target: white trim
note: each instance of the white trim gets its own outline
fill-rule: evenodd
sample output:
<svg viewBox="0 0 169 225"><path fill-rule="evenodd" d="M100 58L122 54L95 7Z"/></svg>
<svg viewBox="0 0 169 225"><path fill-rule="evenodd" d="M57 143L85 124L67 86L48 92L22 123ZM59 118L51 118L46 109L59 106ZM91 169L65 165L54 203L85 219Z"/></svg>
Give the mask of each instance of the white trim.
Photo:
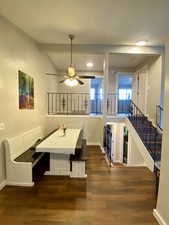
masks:
<svg viewBox="0 0 169 225"><path fill-rule="evenodd" d="M73 178L87 178L87 174L84 174L84 176L80 176L76 175L77 176L73 175L71 174L73 173L70 173L70 177Z"/></svg>
<svg viewBox="0 0 169 225"><path fill-rule="evenodd" d="M6 185L7 181L5 180L1 182L0 185L0 192Z"/></svg>
<svg viewBox="0 0 169 225"><path fill-rule="evenodd" d="M101 146L101 144L97 142L87 142L87 145L96 146Z"/></svg>
<svg viewBox="0 0 169 225"><path fill-rule="evenodd" d="M122 164L124 163L120 160L113 160L113 163L122 163Z"/></svg>
<svg viewBox="0 0 169 225"><path fill-rule="evenodd" d="M12 182L8 182L7 180L6 185L17 186L23 186L30 187L34 186L34 182L28 183Z"/></svg>
<svg viewBox="0 0 169 225"><path fill-rule="evenodd" d="M112 167L112 164L109 160L106 154L104 156L106 163L108 167Z"/></svg>
<svg viewBox="0 0 169 225"><path fill-rule="evenodd" d="M105 151L103 146L101 145L99 145L100 148L102 153L105 154Z"/></svg>
<svg viewBox="0 0 169 225"><path fill-rule="evenodd" d="M67 117L72 118L70 117L77 118L97 118L101 119L104 117L101 115L94 115L90 114L86 115L65 115L63 114L59 115L61 114L55 115L56 114L52 115L46 115L46 117L62 118L69 118Z"/></svg>
<svg viewBox="0 0 169 225"><path fill-rule="evenodd" d="M141 164L127 164L126 167L148 167L143 163Z"/></svg>
<svg viewBox="0 0 169 225"><path fill-rule="evenodd" d="M161 216L157 210L158 209L154 209L153 212L153 214L156 219L160 225L167 225L167 224Z"/></svg>
<svg viewBox="0 0 169 225"><path fill-rule="evenodd" d="M123 157L124 151L123 147L124 141L124 127L126 127L126 124L125 123L121 123L120 126L120 145L119 143L120 147L120 150L119 148L120 152L120 160L119 158L120 163L123 163Z"/></svg>

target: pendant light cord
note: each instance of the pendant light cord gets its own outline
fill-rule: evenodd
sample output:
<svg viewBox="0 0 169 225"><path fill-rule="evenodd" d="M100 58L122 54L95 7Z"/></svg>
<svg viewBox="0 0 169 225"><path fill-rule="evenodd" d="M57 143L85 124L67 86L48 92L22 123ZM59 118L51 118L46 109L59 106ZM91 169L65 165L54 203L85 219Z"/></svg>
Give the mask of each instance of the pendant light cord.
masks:
<svg viewBox="0 0 169 225"><path fill-rule="evenodd" d="M72 65L72 38L71 40L71 67Z"/></svg>
<svg viewBox="0 0 169 225"><path fill-rule="evenodd" d="M70 53L71 64L70 64L72 67L72 49L73 51L72 40L74 39L74 35L70 34L69 37L71 44L71 55Z"/></svg>

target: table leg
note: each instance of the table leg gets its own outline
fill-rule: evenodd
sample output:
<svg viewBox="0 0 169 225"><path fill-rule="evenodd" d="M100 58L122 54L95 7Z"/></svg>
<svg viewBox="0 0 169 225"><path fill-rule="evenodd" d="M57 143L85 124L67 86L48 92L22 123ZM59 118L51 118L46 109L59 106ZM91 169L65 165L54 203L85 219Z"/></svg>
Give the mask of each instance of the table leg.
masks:
<svg viewBox="0 0 169 225"><path fill-rule="evenodd" d="M69 155L62 154L50 153L50 171L48 171L44 174L47 175L57 175L66 176L70 176L70 164Z"/></svg>

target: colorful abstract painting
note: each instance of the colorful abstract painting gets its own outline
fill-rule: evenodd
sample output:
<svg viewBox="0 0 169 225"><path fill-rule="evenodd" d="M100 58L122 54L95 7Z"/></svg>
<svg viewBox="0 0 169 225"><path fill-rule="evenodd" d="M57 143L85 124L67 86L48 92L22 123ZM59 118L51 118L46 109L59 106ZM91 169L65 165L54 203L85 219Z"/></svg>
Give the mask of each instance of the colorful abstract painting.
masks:
<svg viewBox="0 0 169 225"><path fill-rule="evenodd" d="M34 109L34 81L32 77L21 71L18 71L19 83L19 109Z"/></svg>

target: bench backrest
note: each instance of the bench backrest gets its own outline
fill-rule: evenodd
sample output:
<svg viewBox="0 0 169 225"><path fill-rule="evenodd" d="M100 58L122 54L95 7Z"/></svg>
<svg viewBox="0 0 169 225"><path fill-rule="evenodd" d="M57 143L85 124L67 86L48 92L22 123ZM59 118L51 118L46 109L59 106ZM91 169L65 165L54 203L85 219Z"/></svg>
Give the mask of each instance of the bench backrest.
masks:
<svg viewBox="0 0 169 225"><path fill-rule="evenodd" d="M37 128L30 130L15 137L8 139L6 139L5 144L7 152L8 150L10 160L14 160L15 159L20 155L30 148L39 138L43 138L43 134L42 127L37 127Z"/></svg>

